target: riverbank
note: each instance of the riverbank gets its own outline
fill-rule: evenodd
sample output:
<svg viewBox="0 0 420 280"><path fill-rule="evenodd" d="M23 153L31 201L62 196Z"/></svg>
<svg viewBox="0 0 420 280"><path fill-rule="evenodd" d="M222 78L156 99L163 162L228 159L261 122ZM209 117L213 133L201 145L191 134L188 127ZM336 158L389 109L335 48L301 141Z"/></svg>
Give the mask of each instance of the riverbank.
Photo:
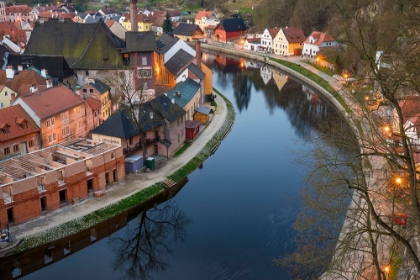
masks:
<svg viewBox="0 0 420 280"><path fill-rule="evenodd" d="M47 214L26 223L10 228L18 239L25 239L17 248L16 252L28 250L89 228L136 205L162 191L164 179L170 179L179 182L198 167L201 163L211 155L214 148L218 146L232 126L235 118L235 114L232 104L218 92L215 93L222 98L217 99L217 108L211 121L189 147L181 155L162 161L153 172L141 172L137 174L129 174L124 182L108 189L104 196L86 199L78 203Z"/></svg>

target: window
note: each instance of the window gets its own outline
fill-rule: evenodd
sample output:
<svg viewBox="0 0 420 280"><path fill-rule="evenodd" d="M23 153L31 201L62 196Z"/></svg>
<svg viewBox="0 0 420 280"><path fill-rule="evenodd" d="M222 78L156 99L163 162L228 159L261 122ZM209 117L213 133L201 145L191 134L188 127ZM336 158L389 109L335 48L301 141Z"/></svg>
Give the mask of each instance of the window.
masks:
<svg viewBox="0 0 420 280"><path fill-rule="evenodd" d="M89 89L91 94L92 93L94 92L93 89Z"/></svg>
<svg viewBox="0 0 420 280"><path fill-rule="evenodd" d="M52 141L52 136L50 134L48 137L48 142L51 143Z"/></svg>
<svg viewBox="0 0 420 280"><path fill-rule="evenodd" d="M83 90L84 93L87 93L87 89L85 87Z"/></svg>
<svg viewBox="0 0 420 280"><path fill-rule="evenodd" d="M6 96L8 96L8 92L6 90L5 95Z"/></svg>
<svg viewBox="0 0 420 280"><path fill-rule="evenodd" d="M68 112L63 112L65 113L61 113L61 119L63 120L67 120L68 118Z"/></svg>
<svg viewBox="0 0 420 280"><path fill-rule="evenodd" d="M33 140L29 140L28 142L28 146L29 148L33 147Z"/></svg>
<svg viewBox="0 0 420 280"><path fill-rule="evenodd" d="M6 148L4 148L4 154L6 155L10 154L10 148L8 147Z"/></svg>
<svg viewBox="0 0 420 280"><path fill-rule="evenodd" d="M54 118L50 118L52 119L48 119L46 122L47 127L53 126L55 123L55 122Z"/></svg>
<svg viewBox="0 0 420 280"><path fill-rule="evenodd" d="M142 65L147 65L147 57L146 56L142 56Z"/></svg>
<svg viewBox="0 0 420 280"><path fill-rule="evenodd" d="M19 145L14 145L13 148L13 152L15 153L19 151Z"/></svg>
<svg viewBox="0 0 420 280"><path fill-rule="evenodd" d="M152 71L151 67L138 67L138 77L141 78L152 78Z"/></svg>
<svg viewBox="0 0 420 280"><path fill-rule="evenodd" d="M4 103L2 101L0 104L0 108L4 108Z"/></svg>
<svg viewBox="0 0 420 280"><path fill-rule="evenodd" d="M54 132L53 136L53 140L56 140L56 134Z"/></svg>

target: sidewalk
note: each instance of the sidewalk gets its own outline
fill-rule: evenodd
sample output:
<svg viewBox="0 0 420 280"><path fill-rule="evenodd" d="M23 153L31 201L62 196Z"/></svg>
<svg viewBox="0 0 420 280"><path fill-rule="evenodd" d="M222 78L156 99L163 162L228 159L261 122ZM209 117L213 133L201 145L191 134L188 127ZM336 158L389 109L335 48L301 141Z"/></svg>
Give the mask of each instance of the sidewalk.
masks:
<svg viewBox="0 0 420 280"><path fill-rule="evenodd" d="M192 143L190 147L180 155L174 158L166 159L161 160L154 171L148 173L142 172L135 174L128 174L125 181L107 189L104 196L88 198L74 205L70 205L50 213L48 213L35 219L10 228L11 231L15 234L17 239L21 239L53 227L84 216L96 210L116 202L156 183L161 182L178 169L198 154L224 123L226 118L227 112L226 104L223 98L217 98L217 109L212 119L198 136ZM203 104L209 107L211 104Z"/></svg>

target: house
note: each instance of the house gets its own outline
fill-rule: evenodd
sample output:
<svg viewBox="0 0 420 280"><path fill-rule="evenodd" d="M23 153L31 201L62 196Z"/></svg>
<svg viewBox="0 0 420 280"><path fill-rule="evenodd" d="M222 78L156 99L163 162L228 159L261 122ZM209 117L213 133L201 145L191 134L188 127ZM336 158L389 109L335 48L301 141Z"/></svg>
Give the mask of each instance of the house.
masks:
<svg viewBox="0 0 420 280"><path fill-rule="evenodd" d="M92 98L98 101L100 106L99 119L100 124L104 122L112 113L112 104L111 100L110 87L97 78L93 79L87 84L82 87L83 96L86 101L90 98ZM97 108L95 102L91 102L93 107Z"/></svg>
<svg viewBox="0 0 420 280"><path fill-rule="evenodd" d="M167 94L168 98L169 98L179 106L186 111L186 120L193 120L193 117L196 110L202 103L201 100L200 88L200 84L196 82L189 78L186 78L185 80L176 84Z"/></svg>
<svg viewBox="0 0 420 280"><path fill-rule="evenodd" d="M13 103L15 96L16 98L17 93L11 89L6 85L0 85L0 109L3 108L9 107Z"/></svg>
<svg viewBox="0 0 420 280"><path fill-rule="evenodd" d="M151 100L146 102L141 105L141 110L145 113L142 114L140 124L145 135L146 153L148 155L157 154L169 157L173 155L182 145L185 140L185 112L182 108L175 104L166 95L161 95ZM91 131L92 135L92 139L103 141L107 143L119 143L124 149L123 151L125 156L130 156L134 154L143 154L140 142L140 135L136 126L131 120L128 115L130 113L123 111L118 111L112 115L101 125Z"/></svg>
<svg viewBox="0 0 420 280"><path fill-rule="evenodd" d="M265 85L267 85L269 81L270 81L273 76L273 72L271 68L264 65L264 66L260 68L260 76L261 76L263 80Z"/></svg>
<svg viewBox="0 0 420 280"><path fill-rule="evenodd" d="M326 33L315 31L314 31L305 39L303 47L302 56L309 58L315 59L316 55L325 48L328 48L337 47L337 43L334 38L330 35Z"/></svg>
<svg viewBox="0 0 420 280"><path fill-rule="evenodd" d="M168 10L167 13L169 16L170 20L174 22L178 22L180 20L181 16L181 12L178 10ZM165 16L166 18L166 13Z"/></svg>
<svg viewBox="0 0 420 280"><path fill-rule="evenodd" d="M54 211L71 204L75 204L87 197L91 192L101 196L107 186L125 179L124 159L121 146L117 145L84 139L74 139L67 142L0 162L0 211L0 222L3 226L7 224L16 225L37 217L44 213Z"/></svg>
<svg viewBox="0 0 420 280"><path fill-rule="evenodd" d="M401 108L403 116L403 120L405 132L411 143L415 146L420 146L420 110L419 112L420 104L420 97L416 96L408 96L403 100L399 101L399 105ZM398 116L396 110L394 109L394 120L392 131L399 131L399 127Z"/></svg>
<svg viewBox="0 0 420 280"><path fill-rule="evenodd" d="M306 38L301 28L290 27L280 28L280 29L276 36L274 37L273 44L272 48L275 54L286 56L294 56L302 54L303 44Z"/></svg>
<svg viewBox="0 0 420 280"><path fill-rule="evenodd" d="M89 82L89 77L105 78L111 74L123 70L127 70L131 68L126 59L125 61L121 51L125 46L125 42L113 34L103 21L92 24L86 24L76 23L71 20L54 18L42 23L37 21L25 51L25 54L63 56L69 65L75 72L78 79L76 84L83 85Z"/></svg>
<svg viewBox="0 0 420 280"><path fill-rule="evenodd" d="M251 51L257 51L261 45L261 38L247 38L244 43L243 48L243 49Z"/></svg>
<svg viewBox="0 0 420 280"><path fill-rule="evenodd" d="M23 30L16 26L16 23L12 22L0 22L0 38L2 38L6 37L11 41L18 46L24 49L27 43L27 33Z"/></svg>
<svg viewBox="0 0 420 280"><path fill-rule="evenodd" d="M192 40L195 39L203 38L204 37L204 33L198 25L194 24L183 23L179 23L173 30L173 35L187 42Z"/></svg>
<svg viewBox="0 0 420 280"><path fill-rule="evenodd" d="M217 26L218 25L207 25L204 29L204 31L207 37L210 38L214 38L215 30Z"/></svg>
<svg viewBox="0 0 420 280"><path fill-rule="evenodd" d="M206 24L207 19L215 18L214 17L214 13L211 11L199 11L195 17L194 23L199 26L203 31L207 25Z"/></svg>
<svg viewBox="0 0 420 280"><path fill-rule="evenodd" d="M263 33L261 37L261 47L260 45L261 50L271 53L273 52L273 42L274 38L275 38L280 30L280 29L276 27L274 28L266 28Z"/></svg>
<svg viewBox="0 0 420 280"><path fill-rule="evenodd" d="M227 43L226 42L233 39L236 39L244 35L247 29L245 24L242 18L230 18L226 19L223 19L216 27L214 33L214 40L223 42Z"/></svg>
<svg viewBox="0 0 420 280"><path fill-rule="evenodd" d="M198 121L202 124L205 125L208 123L210 115L211 109L207 107L203 106L199 106L193 116L194 121Z"/></svg>
<svg viewBox="0 0 420 280"><path fill-rule="evenodd" d="M14 5L12 6L7 6L5 7L6 17L6 21L11 22L30 21L34 21L38 19L36 14L32 11L32 8L26 5Z"/></svg>
<svg viewBox="0 0 420 280"><path fill-rule="evenodd" d="M39 137L40 129L20 105L19 105L1 109L0 110L0 161L9 158L37 150L41 148Z"/></svg>
<svg viewBox="0 0 420 280"><path fill-rule="evenodd" d="M35 71L31 69L25 70L20 69L16 71L11 66L7 66L5 70L0 70L0 85L3 85L0 98L1 102L0 106L7 107L12 104L16 97L23 92L26 92L32 86L43 87L52 86L51 77L46 74L44 70L43 74L46 76L42 76L41 71Z"/></svg>
<svg viewBox="0 0 420 280"><path fill-rule="evenodd" d="M143 32L144 31L152 31L152 27L154 20L153 16L152 15L140 14L142 13L138 14L137 15L137 25L138 23L137 31ZM129 15L127 15L123 21L123 23L122 25L126 30L131 31L132 31L131 26L131 16Z"/></svg>
<svg viewBox="0 0 420 280"><path fill-rule="evenodd" d="M32 87L29 93L18 97L14 103L14 105L20 104L34 121L41 130L42 147L48 147L63 142L67 140L86 136L88 132L86 126L86 109L84 99L69 89L64 84L59 85L42 90Z"/></svg>
<svg viewBox="0 0 420 280"><path fill-rule="evenodd" d="M4 67L11 66L13 70L18 71L36 69L43 69L46 71L40 71L45 75L49 75L54 85L58 84L60 82L65 84L69 86L75 86L77 79L75 73L70 67L66 60L63 56L57 55L42 55L14 54L10 54L5 57Z"/></svg>
<svg viewBox="0 0 420 280"><path fill-rule="evenodd" d="M101 116L101 102L93 97L89 97L85 99L86 105L86 130L90 132L92 130L100 125L102 117Z"/></svg>
<svg viewBox="0 0 420 280"><path fill-rule="evenodd" d="M137 97L139 101L143 102L145 97L147 99L153 98L155 93L154 89L155 85L155 58L154 53L156 49L155 37L153 31L143 32L126 32L126 37L125 48L121 49L121 51L124 56L124 61L133 69L134 81L134 89L140 89L140 93L142 96Z"/></svg>
<svg viewBox="0 0 420 280"><path fill-rule="evenodd" d="M157 36L161 36L163 33L163 26L162 28L165 18L163 17L157 17L154 21L152 25L152 30L155 34Z"/></svg>

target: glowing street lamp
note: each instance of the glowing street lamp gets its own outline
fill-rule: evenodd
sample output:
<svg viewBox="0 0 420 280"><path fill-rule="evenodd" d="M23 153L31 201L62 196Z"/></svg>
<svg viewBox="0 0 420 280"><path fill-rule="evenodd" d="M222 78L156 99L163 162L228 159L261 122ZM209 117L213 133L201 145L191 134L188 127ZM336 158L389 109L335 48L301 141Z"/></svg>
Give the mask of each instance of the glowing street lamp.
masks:
<svg viewBox="0 0 420 280"><path fill-rule="evenodd" d="M386 276L385 274L386 279L385 277L386 280L388 279L389 272L390 270L390 268L391 267L387 266L384 268Z"/></svg>

